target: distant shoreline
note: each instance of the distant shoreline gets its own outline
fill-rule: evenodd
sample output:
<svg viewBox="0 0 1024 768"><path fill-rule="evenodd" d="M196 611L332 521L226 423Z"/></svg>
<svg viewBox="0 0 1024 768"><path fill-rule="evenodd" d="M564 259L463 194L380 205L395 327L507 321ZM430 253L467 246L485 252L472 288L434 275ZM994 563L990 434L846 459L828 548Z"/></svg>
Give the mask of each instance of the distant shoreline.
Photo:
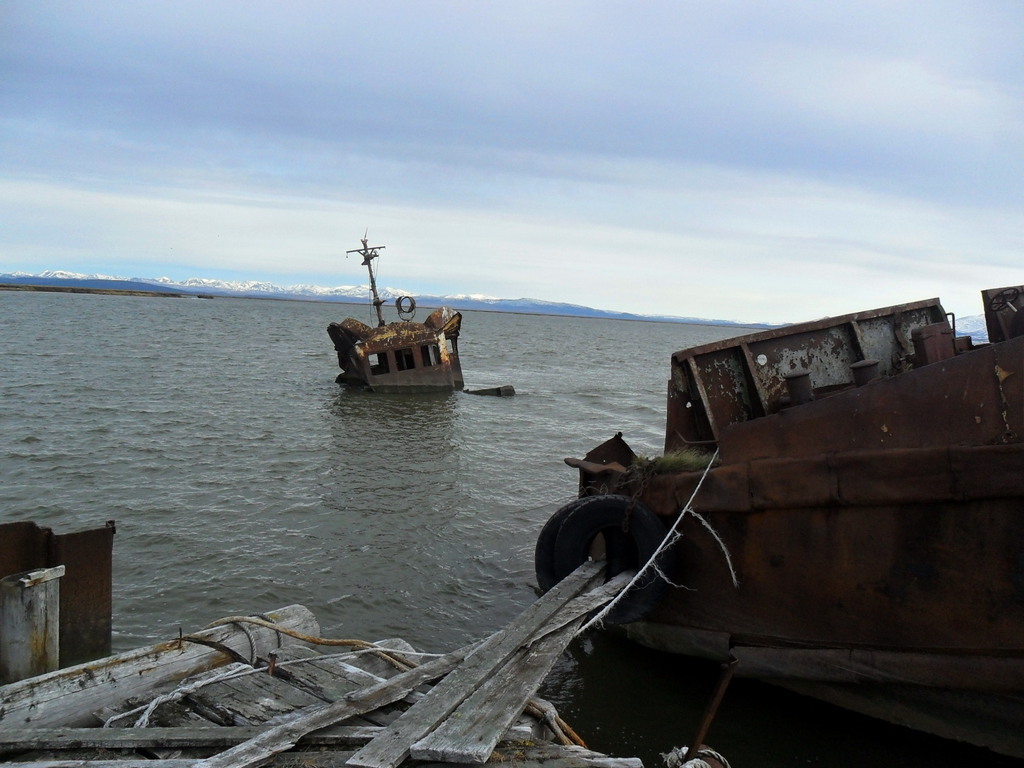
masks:
<svg viewBox="0 0 1024 768"><path fill-rule="evenodd" d="M52 292L140 296L153 297L188 298L196 297L199 294L191 294L170 292L121 289L107 289L71 286L52 286L21 284L0 284L0 290Z"/></svg>
<svg viewBox="0 0 1024 768"><path fill-rule="evenodd" d="M73 286L37 285L17 283L0 283L0 290L46 292L168 298L239 299L273 301L299 301L332 305L366 306L365 303L316 298L273 296L239 296L215 294L199 292L151 291L131 289ZM718 327L732 327L743 330L754 330L770 327L762 324L742 324L725 321L721 322L686 320L674 320L652 317L608 317L597 314L569 314L509 309L497 309L471 308L463 311L492 312L518 315L574 318L590 320L619 320L629 322L647 322L692 325L704 325ZM433 308L423 304L424 309Z"/></svg>

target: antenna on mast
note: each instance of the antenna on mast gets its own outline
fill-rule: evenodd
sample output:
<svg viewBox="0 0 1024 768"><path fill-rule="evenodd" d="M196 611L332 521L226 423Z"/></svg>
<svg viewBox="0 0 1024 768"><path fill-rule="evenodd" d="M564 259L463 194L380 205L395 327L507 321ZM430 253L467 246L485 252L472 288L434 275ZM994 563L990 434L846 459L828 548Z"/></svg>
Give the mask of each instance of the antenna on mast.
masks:
<svg viewBox="0 0 1024 768"><path fill-rule="evenodd" d="M368 246L368 227L361 241L362 245L362 249L355 249L346 251L346 255L354 253L360 254L363 258L362 264L368 268L371 292L373 297L372 302L376 312L378 320L378 326L382 327L386 324L383 316L382 307L384 303L378 295L372 261L379 256L379 251L384 249L386 246Z"/></svg>

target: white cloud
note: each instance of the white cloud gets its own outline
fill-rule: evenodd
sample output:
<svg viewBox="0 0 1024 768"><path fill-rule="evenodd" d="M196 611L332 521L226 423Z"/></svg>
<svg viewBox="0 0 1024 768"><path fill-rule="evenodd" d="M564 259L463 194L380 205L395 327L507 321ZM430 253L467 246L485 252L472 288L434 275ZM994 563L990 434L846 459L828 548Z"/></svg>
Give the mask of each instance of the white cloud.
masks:
<svg viewBox="0 0 1024 768"><path fill-rule="evenodd" d="M791 321L940 295L960 314L976 314L978 290L1017 280L1017 255L1024 243L1016 211L951 207L782 176L704 167L657 168L652 165L607 162L587 178L574 178L569 165L554 178L510 178L504 196L484 207L357 202L351 187L332 197L295 197L249 187L215 192L156 188L103 192L38 183L0 185L9 244L36 268L61 267L89 271L89 253L102 253L108 269L145 276L166 272L177 278L230 275L288 283L340 284L360 281L361 266L342 257L366 228L389 248L382 264L382 280L421 293L475 293L565 301L624 311L758 321ZM32 243L58 222L62 237L54 252L33 250ZM57 251L74 264L39 260Z"/></svg>
<svg viewBox="0 0 1024 768"><path fill-rule="evenodd" d="M416 291L538 297L624 310L756 320L795 320L934 295L974 313L979 289L1019 281L1024 179L1021 10L1013 3L787 3L753 7L748 3L400 3L109 3L89 5L14 1L5 6L4 46L0 46L0 147L7 163L0 175L0 267L262 279L286 283L348 284L362 277L341 255L367 227L389 246L384 275Z"/></svg>
<svg viewBox="0 0 1024 768"><path fill-rule="evenodd" d="M787 52L765 61L759 75L763 87L773 93L787 113L825 120L850 132L866 131L881 135L916 136L922 139L933 136L960 141L986 140L1021 127L1021 115L1012 95L993 83L944 73L920 60L849 54L828 49L811 49Z"/></svg>

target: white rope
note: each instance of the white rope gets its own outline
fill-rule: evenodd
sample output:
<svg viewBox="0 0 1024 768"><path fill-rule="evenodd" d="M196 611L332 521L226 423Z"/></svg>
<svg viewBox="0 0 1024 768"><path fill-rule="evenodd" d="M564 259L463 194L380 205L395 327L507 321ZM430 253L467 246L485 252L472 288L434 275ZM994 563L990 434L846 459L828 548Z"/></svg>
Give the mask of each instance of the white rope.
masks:
<svg viewBox="0 0 1024 768"><path fill-rule="evenodd" d="M725 554L734 586L738 586L738 581L728 552L723 541L706 520L694 511L691 505L718 456L718 449L716 448L693 492L660 544L645 564L637 572L627 585L594 617L578 630L577 635L581 634L591 628L603 625L603 621L620 600L627 594L649 569L653 568L658 578L662 578L671 585L676 586L666 576L656 563L657 557L683 535L677 531L686 514L693 514L711 534Z"/></svg>
<svg viewBox="0 0 1024 768"><path fill-rule="evenodd" d="M730 574L732 582L734 587L739 588L739 583L738 578L733 567L730 554L725 544L718 533L710 524L707 520L691 508L686 508L682 514L689 514L695 517L711 535L718 544L725 558Z"/></svg>
<svg viewBox="0 0 1024 768"><path fill-rule="evenodd" d="M703 758L709 758L716 761L726 768L731 768L725 757L709 747L703 746L696 753L694 757L687 759L688 747L675 748L668 753L660 754L667 768L711 768L711 764Z"/></svg>
<svg viewBox="0 0 1024 768"><path fill-rule="evenodd" d="M138 728L147 727L154 711L162 704L180 700L189 694L214 683L254 674L267 674L267 668L250 666L235 663L228 665L225 669L182 685L167 693L155 698L147 704L113 715L103 723L103 728L111 728L115 722L140 714L131 727ZM399 651L376 645L374 647L329 654L318 654L312 657L292 659L279 662L275 665L279 668L327 660L340 660L368 654L375 654L381 651L399 653L405 656L436 657L442 654ZM371 674L364 670L356 668L360 672Z"/></svg>
<svg viewBox="0 0 1024 768"><path fill-rule="evenodd" d="M213 683L253 673L259 671L237 663L228 666L224 671L179 687L168 693L157 697L146 705L112 716L105 721L102 727L107 728L111 727L115 721L126 718L138 712L142 713L130 727L137 728L147 727L151 716L158 706L164 703L176 701L193 692Z"/></svg>

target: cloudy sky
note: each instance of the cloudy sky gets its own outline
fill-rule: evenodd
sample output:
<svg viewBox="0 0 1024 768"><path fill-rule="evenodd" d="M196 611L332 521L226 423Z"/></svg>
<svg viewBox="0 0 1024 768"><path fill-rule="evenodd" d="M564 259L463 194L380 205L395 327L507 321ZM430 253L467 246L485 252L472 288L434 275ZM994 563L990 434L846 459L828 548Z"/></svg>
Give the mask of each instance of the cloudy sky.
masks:
<svg viewBox="0 0 1024 768"><path fill-rule="evenodd" d="M1024 282L1024 4L1019 0L911 1L553 0L263 1L4 0L0 5L0 271L66 270L124 276L268 280L280 284L352 285L366 281L358 259L344 257L368 228L372 243L387 245L379 281L415 293L530 297L635 312L776 322L798 321L935 296L957 315L979 314L981 289Z"/></svg>

